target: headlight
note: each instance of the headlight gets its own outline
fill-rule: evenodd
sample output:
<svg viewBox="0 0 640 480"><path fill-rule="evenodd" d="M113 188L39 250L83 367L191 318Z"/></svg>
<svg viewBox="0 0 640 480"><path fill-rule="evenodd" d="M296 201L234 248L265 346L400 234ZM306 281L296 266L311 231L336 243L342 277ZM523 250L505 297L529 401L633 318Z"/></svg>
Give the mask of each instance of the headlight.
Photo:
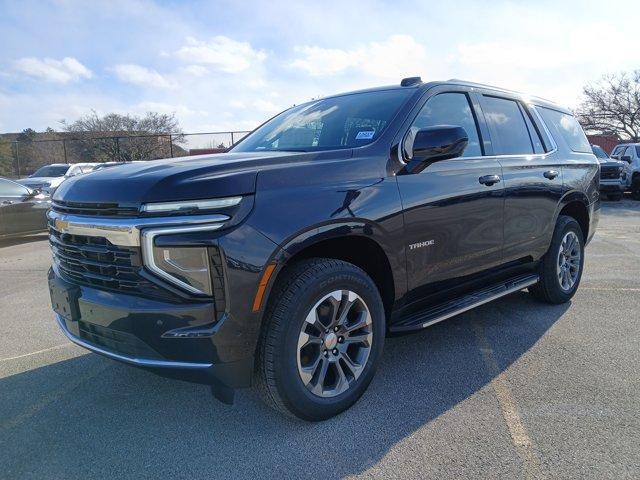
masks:
<svg viewBox="0 0 640 480"><path fill-rule="evenodd" d="M222 227L222 223L212 224L147 230L142 232L142 252L144 265L152 272L162 278L192 293L212 295L212 289L207 247L167 246L155 246L155 238L160 235L169 235L216 230Z"/></svg>
<svg viewBox="0 0 640 480"><path fill-rule="evenodd" d="M162 276L175 283L197 293L212 295L211 282L207 249L203 247L159 247L155 246L153 249L153 263L156 268L160 270Z"/></svg>
<svg viewBox="0 0 640 480"><path fill-rule="evenodd" d="M195 200L172 202L150 203L141 205L141 211L148 212L182 212L210 210L220 208L228 207L236 205L242 200L241 196L222 198L204 200Z"/></svg>

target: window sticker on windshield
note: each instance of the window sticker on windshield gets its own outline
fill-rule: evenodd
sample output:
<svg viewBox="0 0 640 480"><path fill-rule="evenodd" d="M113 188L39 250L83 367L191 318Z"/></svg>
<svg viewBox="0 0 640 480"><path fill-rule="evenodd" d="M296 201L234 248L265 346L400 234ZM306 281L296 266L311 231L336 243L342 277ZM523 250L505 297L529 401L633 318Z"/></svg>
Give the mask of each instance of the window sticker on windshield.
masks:
<svg viewBox="0 0 640 480"><path fill-rule="evenodd" d="M367 131L359 131L354 139L359 140L367 140L372 139L375 133L375 131L371 130Z"/></svg>

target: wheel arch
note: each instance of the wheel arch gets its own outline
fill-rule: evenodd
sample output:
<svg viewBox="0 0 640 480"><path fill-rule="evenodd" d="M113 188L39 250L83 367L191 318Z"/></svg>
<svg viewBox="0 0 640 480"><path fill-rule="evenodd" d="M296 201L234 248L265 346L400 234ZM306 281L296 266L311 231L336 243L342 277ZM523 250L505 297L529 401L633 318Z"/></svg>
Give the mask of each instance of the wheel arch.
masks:
<svg viewBox="0 0 640 480"><path fill-rule="evenodd" d="M262 306L263 311L273 292L273 288L291 265L302 259L316 257L337 259L349 262L357 266L370 276L378 288L388 319L395 301L406 287L406 278L405 269L400 260L402 256L389 254L389 248L381 240L385 237L377 225L371 222L357 222L349 221L320 226L301 233L285 242L274 257L277 266L270 280Z"/></svg>
<svg viewBox="0 0 640 480"><path fill-rule="evenodd" d="M589 203L585 194L581 192L571 192L564 196L559 205L556 217L556 223L558 217L561 215L566 215L575 219L580 226L585 241L589 238L591 225Z"/></svg>

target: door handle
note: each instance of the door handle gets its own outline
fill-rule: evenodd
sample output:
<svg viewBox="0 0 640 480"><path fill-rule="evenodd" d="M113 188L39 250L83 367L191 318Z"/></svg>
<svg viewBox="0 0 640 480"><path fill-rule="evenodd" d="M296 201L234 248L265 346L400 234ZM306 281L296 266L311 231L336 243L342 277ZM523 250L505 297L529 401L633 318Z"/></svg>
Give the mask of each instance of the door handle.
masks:
<svg viewBox="0 0 640 480"><path fill-rule="evenodd" d="M559 172L555 170L549 170L544 172L543 176L548 179L552 180L556 178L559 174Z"/></svg>
<svg viewBox="0 0 640 480"><path fill-rule="evenodd" d="M480 183L487 186L491 186L495 184L496 183L500 182L501 178L497 175L486 175L479 178L479 183Z"/></svg>

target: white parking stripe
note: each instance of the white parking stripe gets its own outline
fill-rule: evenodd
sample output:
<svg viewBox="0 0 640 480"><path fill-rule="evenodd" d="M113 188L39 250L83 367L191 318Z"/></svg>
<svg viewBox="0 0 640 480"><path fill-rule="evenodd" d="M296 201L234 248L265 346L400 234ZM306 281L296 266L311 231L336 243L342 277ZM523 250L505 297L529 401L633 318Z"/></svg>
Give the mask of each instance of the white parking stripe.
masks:
<svg viewBox="0 0 640 480"><path fill-rule="evenodd" d="M12 357L0 358L0 362L10 361L26 357L43 353L56 350L74 345L70 342L68 343L62 344L51 347L41 350Z"/></svg>
<svg viewBox="0 0 640 480"><path fill-rule="evenodd" d="M518 455L524 463L526 479L538 479L545 478L540 460L534 450L533 445L518 411L517 405L504 372L501 371L485 334L481 323L474 319L472 324L483 358L484 362L492 377L490 384L498 401L502 415L509 431L512 442L516 449Z"/></svg>

